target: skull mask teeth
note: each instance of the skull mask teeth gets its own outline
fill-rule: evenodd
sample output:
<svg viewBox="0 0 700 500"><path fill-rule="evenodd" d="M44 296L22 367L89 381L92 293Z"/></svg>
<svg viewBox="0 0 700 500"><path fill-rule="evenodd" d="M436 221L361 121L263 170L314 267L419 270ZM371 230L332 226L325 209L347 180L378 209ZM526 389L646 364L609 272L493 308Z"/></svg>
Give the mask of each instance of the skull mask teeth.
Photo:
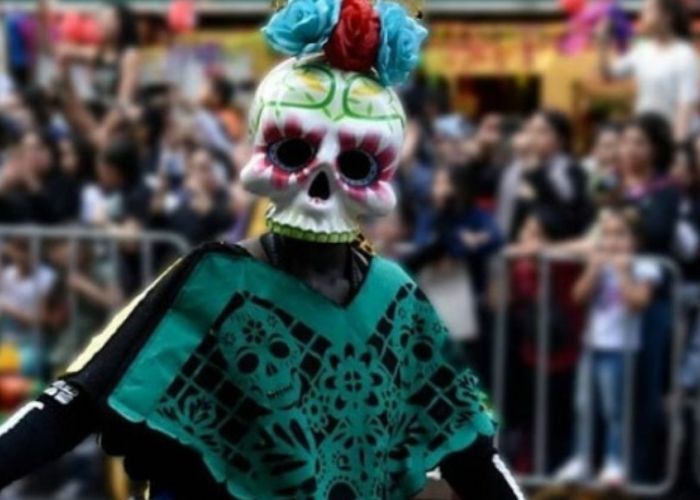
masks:
<svg viewBox="0 0 700 500"><path fill-rule="evenodd" d="M251 130L254 135L254 155L242 172L242 183L252 192L270 198L273 203L267 217L272 230L292 236L323 242L347 242L356 236L359 217L387 215L396 203L390 183L396 168L404 133L404 117L402 108L394 92L380 86L369 77L330 68L319 60L297 62L289 61L276 68L262 83L253 105Z"/></svg>

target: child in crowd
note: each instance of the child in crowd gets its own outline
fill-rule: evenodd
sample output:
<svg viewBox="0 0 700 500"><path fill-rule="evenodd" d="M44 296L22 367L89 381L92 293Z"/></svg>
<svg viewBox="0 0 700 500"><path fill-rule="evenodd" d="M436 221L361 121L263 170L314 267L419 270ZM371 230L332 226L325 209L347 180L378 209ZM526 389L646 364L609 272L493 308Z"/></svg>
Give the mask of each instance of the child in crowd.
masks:
<svg viewBox="0 0 700 500"><path fill-rule="evenodd" d="M623 456L623 423L626 400L629 396L630 381L627 377L626 362L640 348L640 333L642 312L652 300L654 288L662 279L662 272L658 263L637 256L640 241L639 220L635 213L621 208L608 208L601 211L596 248L587 259L586 268L574 287L574 301L589 304L590 310L583 354L579 363L575 396L576 411L574 456L558 471L557 477L562 481L574 481L589 477L592 459L593 437L591 430L586 423L594 420L585 418L599 400L604 430L604 464L599 476L600 481L610 486L620 485L625 479L627 473Z"/></svg>
<svg viewBox="0 0 700 500"><path fill-rule="evenodd" d="M18 354L18 369L23 375L39 376L42 364L41 340L38 334L45 306L45 301L56 280L55 272L47 266L34 260L38 256L29 239L18 237L7 240L2 249L4 260L0 266L0 348L15 350Z"/></svg>

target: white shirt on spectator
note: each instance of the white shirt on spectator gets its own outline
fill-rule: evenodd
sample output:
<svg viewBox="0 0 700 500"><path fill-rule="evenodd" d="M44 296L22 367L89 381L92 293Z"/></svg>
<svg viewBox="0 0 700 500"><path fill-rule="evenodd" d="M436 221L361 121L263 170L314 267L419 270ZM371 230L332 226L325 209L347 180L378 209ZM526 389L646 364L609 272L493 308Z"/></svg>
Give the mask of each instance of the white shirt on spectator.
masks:
<svg viewBox="0 0 700 500"><path fill-rule="evenodd" d="M423 269L419 275L419 281L424 292L438 312L453 339L459 341L466 341L475 340L478 336L478 322L476 310L476 300L471 277L467 267L463 262L450 260L432 264Z"/></svg>
<svg viewBox="0 0 700 500"><path fill-rule="evenodd" d="M33 271L26 275L21 274L17 266L8 264L0 273L0 302L31 315L39 315L41 311L41 305L56 282L56 273L50 268L40 263ZM3 316L0 321L1 334L5 336L14 334L18 335L30 333L31 329L7 316Z"/></svg>
<svg viewBox="0 0 700 500"><path fill-rule="evenodd" d="M632 310L625 304L622 296L618 274L612 268L605 266L601 272L591 306L587 336L587 344L594 349L612 351L639 350L642 312ZM640 258L634 260L632 264L632 275L635 282L641 283L658 284L662 279L662 270L656 261Z"/></svg>
<svg viewBox="0 0 700 500"><path fill-rule="evenodd" d="M613 63L612 72L614 77L621 78L630 76L635 78L637 85L637 94L635 108L636 112L654 112L663 115L672 123L680 106L688 105L697 103L700 97L700 70L697 56L693 47L689 42L679 41L664 45L648 40L639 42L628 52Z"/></svg>
<svg viewBox="0 0 700 500"><path fill-rule="evenodd" d="M50 290L54 283L56 278L55 273L51 268L41 264L33 271L27 275L20 274L19 270L16 266L12 265L5 267L0 275L0 301L8 304L17 309L25 311L29 313L37 313L39 306Z"/></svg>
<svg viewBox="0 0 700 500"><path fill-rule="evenodd" d="M90 184L83 187L81 194L81 210L80 219L84 224L91 225L99 225L116 219L122 215L123 209L121 196L117 193L106 193L98 186L94 184Z"/></svg>

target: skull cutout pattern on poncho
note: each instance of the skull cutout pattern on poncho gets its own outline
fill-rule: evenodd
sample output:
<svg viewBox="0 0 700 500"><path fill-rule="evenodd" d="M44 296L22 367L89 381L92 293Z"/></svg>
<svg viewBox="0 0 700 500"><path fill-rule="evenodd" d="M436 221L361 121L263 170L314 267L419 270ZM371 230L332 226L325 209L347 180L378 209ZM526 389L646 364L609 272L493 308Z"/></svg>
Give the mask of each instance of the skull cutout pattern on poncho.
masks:
<svg viewBox="0 0 700 500"><path fill-rule="evenodd" d="M298 373L298 369L301 358L300 353L296 346L288 343L284 335L285 327L277 317L271 315L257 306L251 306L250 310L235 312L228 317L221 327L221 340L224 357L242 385L242 387L261 407L281 410L295 405L299 400L301 389Z"/></svg>

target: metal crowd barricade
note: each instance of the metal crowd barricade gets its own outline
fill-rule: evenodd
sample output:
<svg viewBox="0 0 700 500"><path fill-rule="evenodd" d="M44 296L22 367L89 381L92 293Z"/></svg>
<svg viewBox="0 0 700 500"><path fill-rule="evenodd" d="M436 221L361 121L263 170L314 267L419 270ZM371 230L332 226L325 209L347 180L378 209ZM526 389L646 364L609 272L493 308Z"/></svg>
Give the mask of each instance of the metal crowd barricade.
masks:
<svg viewBox="0 0 700 500"><path fill-rule="evenodd" d="M67 286L67 281L53 281L52 286L58 285L59 336L61 355L49 359L45 326L40 319L48 319L42 308L44 299L49 300L46 280L41 278L46 272L48 254L58 248L60 256L53 259L60 262L60 275L68 279L76 273L101 286L92 289L93 294L105 293L109 288L120 289L124 259L128 254L130 274L129 295L150 283L171 261L187 252L191 246L181 237L172 233L145 231L132 232L73 227L15 226L0 225L0 291L12 300L15 307L33 320L23 322L0 313L0 347L13 346L7 349L17 356L17 366L9 362L4 369L18 370L25 376L45 382L74 358L87 340L96 333L120 305L117 294L100 303L99 314L86 320L90 312L73 286ZM14 490L0 493L0 497L15 498L49 498L24 495L26 485L31 490L35 476L13 484ZM61 469L61 464L56 464L65 479L64 486L76 481L74 468ZM98 451L88 445L86 449L76 451L75 456L89 457ZM92 262L99 270L81 260L85 255L92 255L99 260ZM21 268L27 276L19 280ZM39 478L40 487L47 487ZM57 347L53 346L50 352L55 353ZM13 272L5 266L15 267ZM27 359L26 352L33 353ZM120 298L128 299L127 293ZM111 479L119 482L119 477ZM0 422L5 415L0 415Z"/></svg>
<svg viewBox="0 0 700 500"><path fill-rule="evenodd" d="M629 477L621 489L632 495L652 497L662 495L671 489L678 473L682 433L682 407L679 369L685 334L685 318L683 311L681 271L673 260L657 257L644 257L657 263L665 272L670 282L671 318L669 374L669 393L662 394L667 402L664 413L666 433L664 452L664 470L659 479L644 480L629 476L634 455L635 383L636 364L635 351L627 348L624 363L625 380L629 382L624 389L623 428L623 461ZM556 484L555 473L564 462L553 464L548 454L550 422L548 423L550 399L549 357L551 341L550 323L553 267L554 263L583 264L583 258L554 253L546 253L537 257L538 288L535 307L536 315L536 365L534 369L533 411L534 417L529 441L533 444L531 472L525 473L514 471L522 485L528 487L542 487ZM498 287L497 305L494 327L491 389L495 410L500 413L514 393L529 381L518 380L519 387L508 387L508 339L510 325L509 308L512 294L509 267L513 257L501 256L495 264ZM589 441L588 449L593 450L595 417L592 405L588 405L585 424ZM604 488L592 472L591 478L576 484L593 489ZM562 404L575 404L573 394L566 394ZM698 416L700 421L700 397L697 404ZM502 424L502 430L508 430L508 421ZM696 448L700 459L700 438ZM590 466L592 456L589 452L587 459ZM571 441L573 445L574 436L572 431ZM700 460L698 472L700 479Z"/></svg>
<svg viewBox="0 0 700 500"><path fill-rule="evenodd" d="M683 401L691 419L692 433L688 432L688 436L693 438L691 449L692 468L697 485L700 485L700 389L700 380L699 375L700 369L698 357L700 353L700 287L696 287L686 295L686 305L688 316L693 322L689 324L687 348L688 359L684 361L690 361L689 365L684 365L684 369L689 370L688 379L685 380L689 393Z"/></svg>
<svg viewBox="0 0 700 500"><path fill-rule="evenodd" d="M132 256L137 251L139 287L143 287L156 277L156 253L167 253L173 257L182 255L188 251L190 246L186 240L174 233L147 231L120 231L75 227L56 227L0 225L0 249L2 256L0 271L4 271L7 243L13 241L21 241L28 250L30 269L38 270L44 262L44 253L52 242L62 242L68 245L68 256L65 274L69 277L80 268L78 260L81 245L92 245L91 250L98 248L104 263L114 269L116 277L120 256L120 247L130 244ZM79 332L79 306L77 294L73 287L67 287L66 298L69 320L65 330L70 336L69 342L70 350L75 354L82 346L80 341L96 332ZM41 351L45 343L41 327L37 322L32 335L34 348ZM35 294L46 293L39 290L39 279L34 279L33 284ZM120 305L115 303L112 308L111 314ZM37 310L33 312L38 316L41 311Z"/></svg>

